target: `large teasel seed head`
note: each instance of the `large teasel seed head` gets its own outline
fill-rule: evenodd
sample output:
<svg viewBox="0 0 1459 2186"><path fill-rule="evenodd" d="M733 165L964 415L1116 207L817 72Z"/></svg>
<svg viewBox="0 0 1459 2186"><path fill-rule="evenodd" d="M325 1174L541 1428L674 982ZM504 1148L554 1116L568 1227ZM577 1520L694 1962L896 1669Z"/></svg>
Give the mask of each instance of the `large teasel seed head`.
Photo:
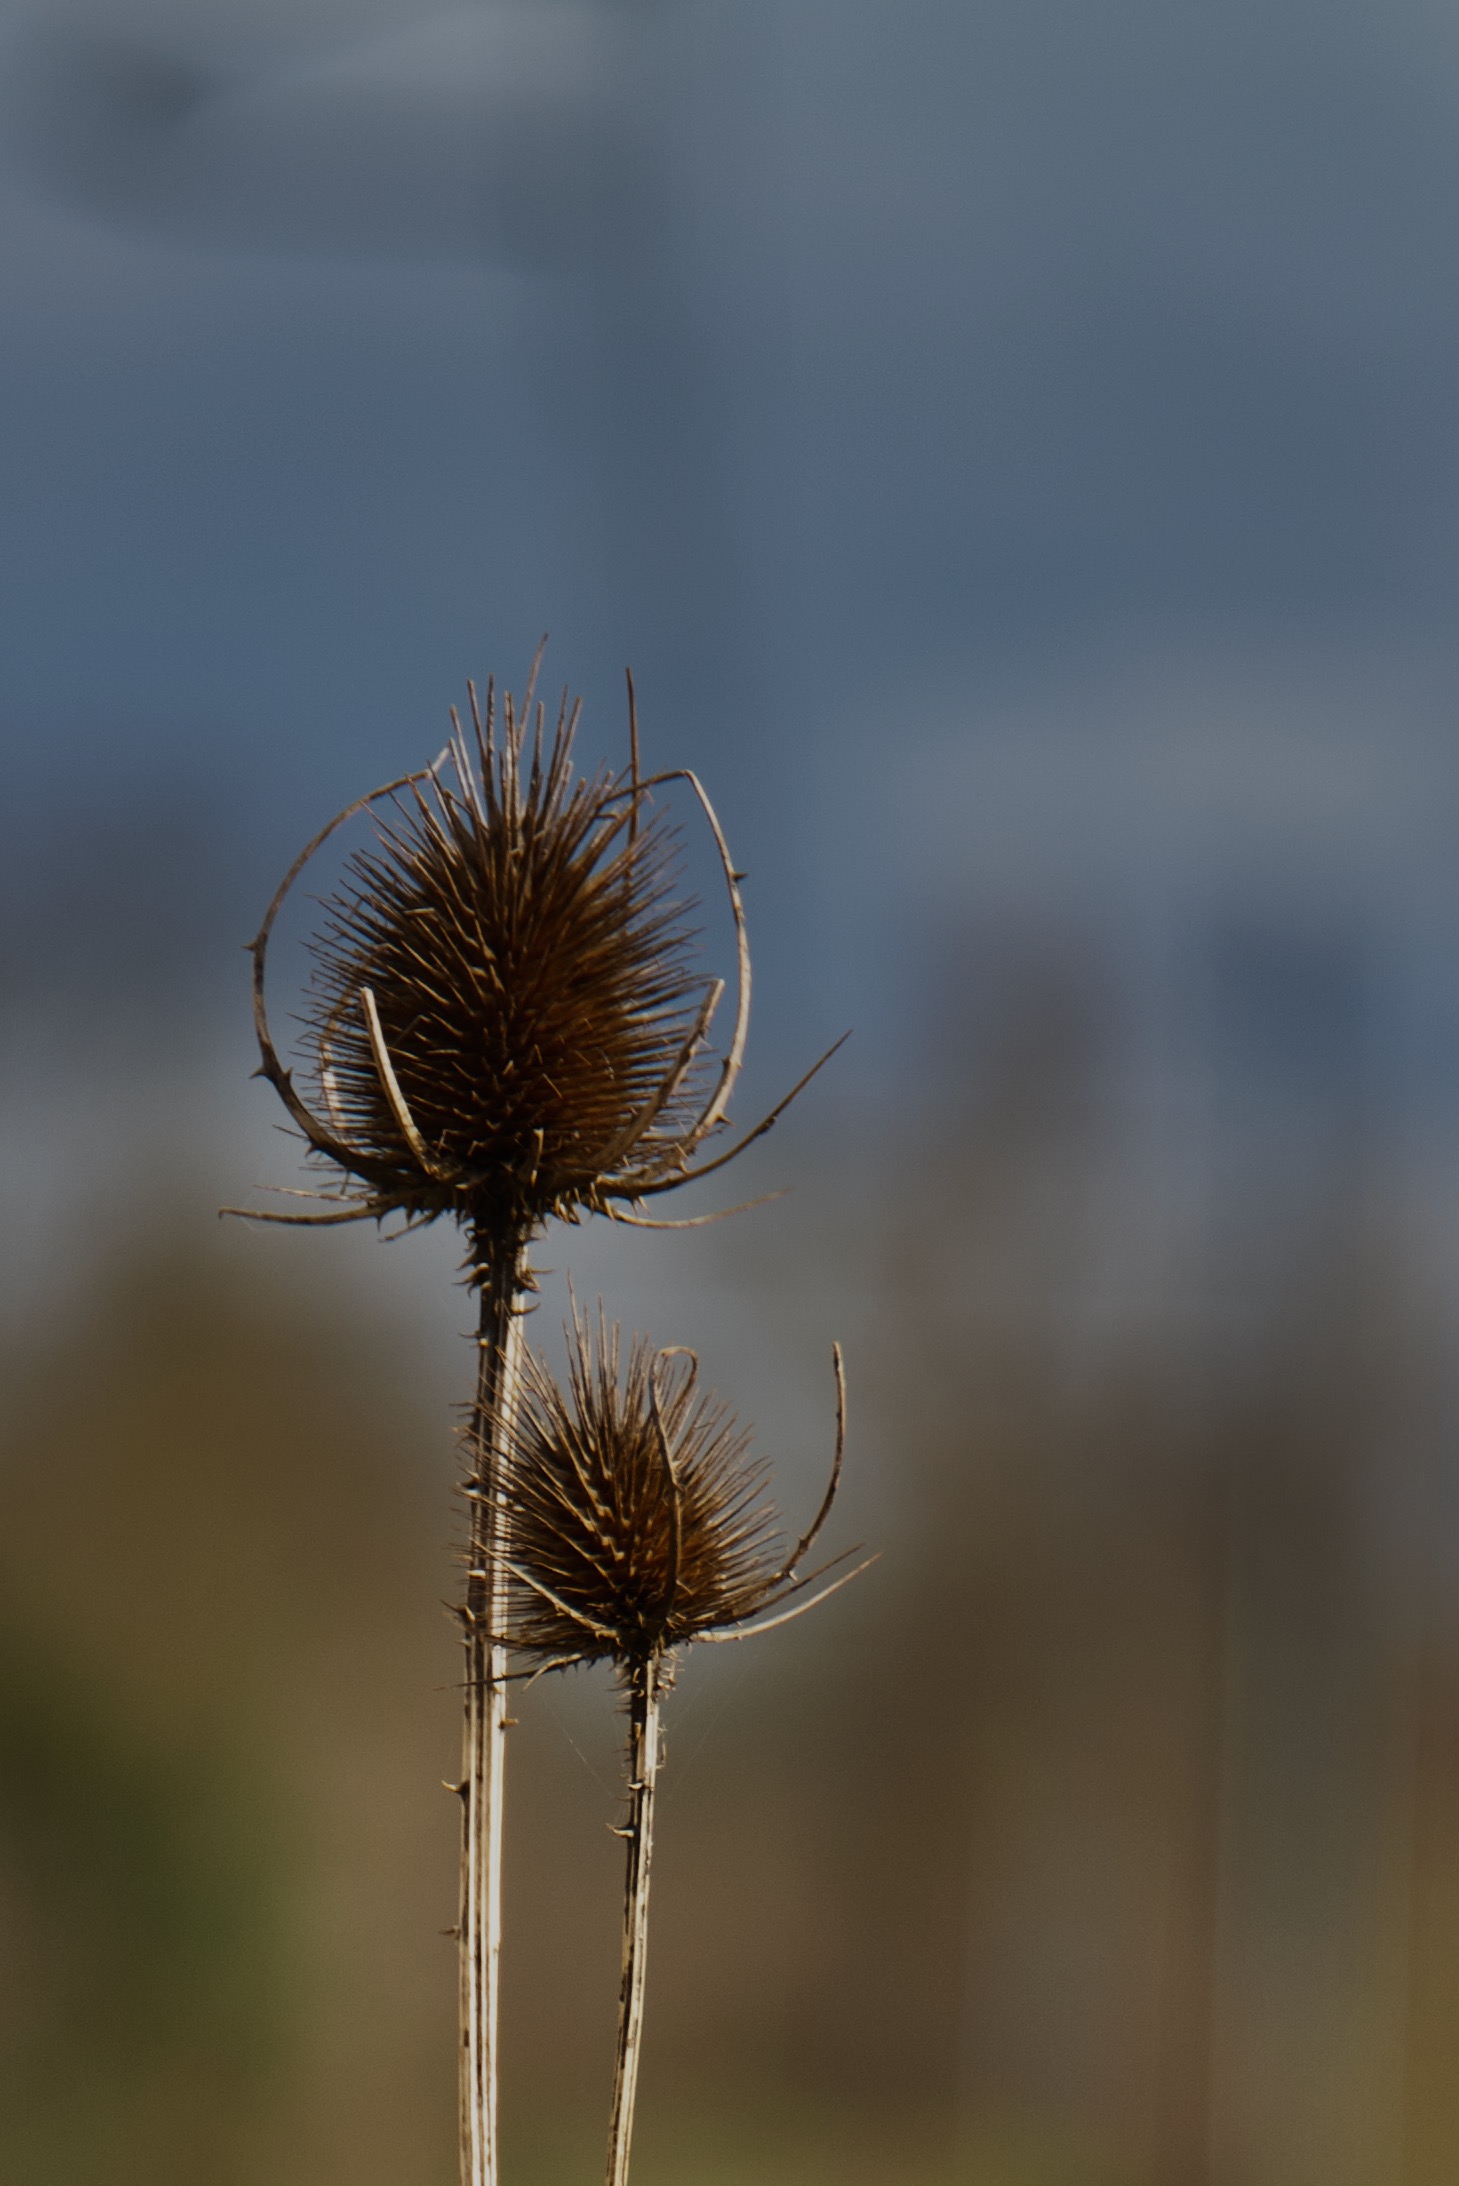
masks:
<svg viewBox="0 0 1459 2186"><path fill-rule="evenodd" d="M675 1143L693 1119L694 1059L675 1069L692 1037L705 986L688 962L691 937L673 893L673 836L658 817L641 826L635 787L607 774L584 779L570 763L573 722L565 707L546 752L539 732L532 752L509 701L499 731L491 691L473 750L455 745L454 764L377 811L375 846L355 854L312 942L313 974L307 1012L316 1094L368 1165L369 1182L422 1213L460 1206L486 1231L523 1230L547 1215L591 1205L660 1087L668 1088L646 1135Z"/></svg>
<svg viewBox="0 0 1459 2186"><path fill-rule="evenodd" d="M610 1658L626 1674L690 1641L734 1639L766 1625L751 1621L795 1598L844 1557L806 1573L802 1568L835 1499L844 1448L844 1388L839 1347L835 1350L838 1425L831 1482L812 1525L787 1556L763 1461L751 1456L749 1437L719 1398L697 1389L697 1361L683 1350L659 1351L639 1335L624 1355L619 1330L599 1319L596 1334L575 1309L568 1332L569 1364L565 1389L538 1353L526 1349L515 1414L502 1441L510 1584L505 1642L543 1666Z"/></svg>
<svg viewBox="0 0 1459 2186"><path fill-rule="evenodd" d="M722 1166L774 1121L808 1076L738 1145L696 1163L700 1148L723 1128L747 1033L751 972L738 881L719 824L696 778L685 769L641 778L630 679L631 767L585 777L572 762L578 707L565 699L550 734L540 705L487 691L432 767L383 786L340 812L303 851L281 885L253 944L254 1014L262 1067L315 1158L336 1172L319 1213L250 1212L258 1219L306 1224L402 1215L408 1224L448 1213L464 1224L489 1259L503 1244L521 1245L548 1218L602 1212L640 1222L645 1200ZM339 826L364 812L374 820L374 842L352 855L310 942L311 974L303 1012L301 1085L277 1054L264 998L267 952L275 920L301 872ZM677 834L650 806L653 790L672 781L687 785L711 828L735 927L737 1000L733 1033L713 1066L707 1043L724 984L694 971L689 906L676 896Z"/></svg>

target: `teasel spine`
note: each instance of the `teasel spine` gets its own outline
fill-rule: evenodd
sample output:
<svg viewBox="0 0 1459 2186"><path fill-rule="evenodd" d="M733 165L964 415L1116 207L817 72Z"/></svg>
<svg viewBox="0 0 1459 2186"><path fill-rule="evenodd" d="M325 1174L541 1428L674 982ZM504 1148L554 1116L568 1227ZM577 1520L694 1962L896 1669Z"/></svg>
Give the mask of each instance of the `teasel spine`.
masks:
<svg viewBox="0 0 1459 2186"><path fill-rule="evenodd" d="M463 1489L469 1514L467 1581L462 1608L465 1680L462 1771L459 1785L462 1819L459 1925L460 2027L459 2098L461 2186L496 2186L500 2171L498 2086L506 1734L509 1727L504 1632L507 1588L503 1454L515 1422L520 1386L523 1302L530 1285L525 1238L477 1239L472 1272L479 1292L478 1369L468 1440L472 1469Z"/></svg>

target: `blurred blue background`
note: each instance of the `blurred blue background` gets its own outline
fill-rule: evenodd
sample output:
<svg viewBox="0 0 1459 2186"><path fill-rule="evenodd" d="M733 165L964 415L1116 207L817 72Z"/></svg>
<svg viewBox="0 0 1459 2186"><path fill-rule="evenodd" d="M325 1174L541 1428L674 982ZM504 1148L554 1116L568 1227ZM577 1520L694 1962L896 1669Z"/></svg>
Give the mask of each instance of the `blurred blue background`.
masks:
<svg viewBox="0 0 1459 2186"><path fill-rule="evenodd" d="M437 10L376 0L0 5L1 1201L5 1367L0 1922L26 1972L0 2022L15 2181L422 2181L450 2176L450 1825L425 1796L451 1763L449 1636L448 1405L462 1393L450 1244L216 1232L211 1210L293 1170L253 1067L240 948L297 846L339 804L435 753L468 675L519 684L545 627L548 682L585 693L584 758L621 757L631 662L651 761L701 770L747 871L758 993L746 1115L850 1023L857 1035L746 1177L797 1197L695 1238L554 1238L546 1258L667 1341L690 1340L808 1495L825 1426L825 1344L843 1334L862 1392L850 1522L889 1549L877 1576L772 1664L687 1675L682 1870L665 1851L659 2080L645 2080L644 2178L968 2180L979 2186L1448 2186L1459 2163L1459 1800L1454 1328L1459 1307L1459 476L1459 24L1429 1L909 0L530 0ZM611 1717L582 1691L525 1725L516 2109L520 2174L556 2179L592 2161L612 1978ZM354 1510L361 1434L379 1508ZM115 1875L78 1913L67 1875ZM321 1744L341 1788L311 1807Z"/></svg>

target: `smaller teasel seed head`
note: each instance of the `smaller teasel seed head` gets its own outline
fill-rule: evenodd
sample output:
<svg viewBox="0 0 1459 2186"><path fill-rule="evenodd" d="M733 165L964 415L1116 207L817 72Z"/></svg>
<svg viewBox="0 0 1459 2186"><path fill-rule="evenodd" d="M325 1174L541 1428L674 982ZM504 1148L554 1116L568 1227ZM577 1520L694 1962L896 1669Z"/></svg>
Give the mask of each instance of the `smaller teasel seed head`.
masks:
<svg viewBox="0 0 1459 2186"><path fill-rule="evenodd" d="M844 1383L839 1346L834 1351L837 1386L837 1448L828 1489L812 1526L786 1557L768 1487L768 1467L750 1454L750 1439L718 1397L698 1392L697 1359L684 1349L657 1350L642 1336L633 1337L625 1362L619 1329L599 1318L596 1332L575 1309L568 1328L568 1386L562 1387L539 1354L527 1348L514 1415L501 1441L508 1627L499 1638L543 1667L608 1658L627 1676L689 1641L736 1639L782 1618L765 1614L794 1599L798 1611L857 1574L848 1571L810 1600L801 1600L806 1588L846 1558L807 1572L802 1569L834 1501L844 1450Z"/></svg>

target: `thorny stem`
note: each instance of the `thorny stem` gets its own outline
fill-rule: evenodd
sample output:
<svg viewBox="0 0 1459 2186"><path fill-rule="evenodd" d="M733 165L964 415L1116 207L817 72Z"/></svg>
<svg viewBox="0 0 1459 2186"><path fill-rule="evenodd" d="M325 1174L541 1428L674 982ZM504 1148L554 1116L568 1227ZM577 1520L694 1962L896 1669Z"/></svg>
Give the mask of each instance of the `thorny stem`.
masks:
<svg viewBox="0 0 1459 2186"><path fill-rule="evenodd" d="M506 1623L507 1574L503 1562L502 1444L510 1429L518 1395L522 1334L519 1298L526 1272L524 1247L514 1239L506 1249L476 1249L480 1310L477 1386L469 1433L474 1468L469 1482L470 1541L463 1623L465 1654L465 1702L461 1782L462 1826L460 1914L460 2186L497 2186L499 2167L497 2088L505 1747L508 1724L504 1649L499 1642Z"/></svg>
<svg viewBox="0 0 1459 2186"><path fill-rule="evenodd" d="M630 1672L628 1767L630 1813L625 1835L628 1845L617 2050L606 2186L627 2186L632 2128L641 2044L655 1792L659 1761L661 1695L663 1688L662 1657L656 1652Z"/></svg>

